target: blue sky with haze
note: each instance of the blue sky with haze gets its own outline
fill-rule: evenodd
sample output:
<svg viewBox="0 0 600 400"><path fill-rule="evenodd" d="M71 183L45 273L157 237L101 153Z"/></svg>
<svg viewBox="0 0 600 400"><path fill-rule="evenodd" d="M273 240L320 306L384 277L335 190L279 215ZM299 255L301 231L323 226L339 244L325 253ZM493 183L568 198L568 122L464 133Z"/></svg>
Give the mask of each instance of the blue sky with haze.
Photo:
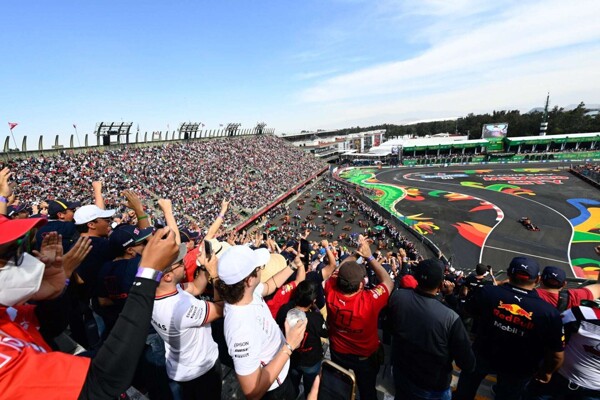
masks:
<svg viewBox="0 0 600 400"><path fill-rule="evenodd" d="M552 103L564 106L581 101L600 103L600 1L563 1L386 0L226 1L34 1L4 2L0 46L4 59L0 66L0 114L6 127L1 137L8 135L7 121L20 123L14 131L16 137L73 133L72 123L76 123L80 134L91 133L98 121L131 121L143 131L174 129L183 121L200 121L210 129L229 122L241 122L244 129L263 121L278 132L297 132L303 129L325 129L462 116L470 112L488 112L501 109L529 109L542 105L549 90Z"/></svg>

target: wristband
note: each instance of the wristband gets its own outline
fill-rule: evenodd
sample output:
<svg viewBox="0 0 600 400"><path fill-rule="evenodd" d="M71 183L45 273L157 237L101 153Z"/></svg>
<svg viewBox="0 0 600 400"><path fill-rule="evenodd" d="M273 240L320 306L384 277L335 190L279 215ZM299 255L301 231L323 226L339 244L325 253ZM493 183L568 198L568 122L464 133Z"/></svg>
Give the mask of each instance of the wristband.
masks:
<svg viewBox="0 0 600 400"><path fill-rule="evenodd" d="M372 261L376 258L372 255L370 256L366 259L367 263Z"/></svg>
<svg viewBox="0 0 600 400"><path fill-rule="evenodd" d="M288 263L288 265L292 270L293 271L297 271L298 267L297 267L292 263Z"/></svg>
<svg viewBox="0 0 600 400"><path fill-rule="evenodd" d="M149 218L148 217L147 213L146 215L145 213L144 215L137 217L138 221L145 219Z"/></svg>
<svg viewBox="0 0 600 400"><path fill-rule="evenodd" d="M0 196L0 202L3 203L8 203L8 199L5 197L4 196Z"/></svg>
<svg viewBox="0 0 600 400"><path fill-rule="evenodd" d="M145 267L138 267L136 275L137 278L142 278L149 279L153 280L157 282L160 282L161 278L162 278L163 274L162 272L151 268Z"/></svg>
<svg viewBox="0 0 600 400"><path fill-rule="evenodd" d="M286 355L291 356L294 350L290 344L285 341L284 344L285 347L282 347L282 349ZM285 350L286 346L290 352L288 354Z"/></svg>
<svg viewBox="0 0 600 400"><path fill-rule="evenodd" d="M219 214L217 218L222 218L220 219L224 220L225 216L224 214Z"/></svg>

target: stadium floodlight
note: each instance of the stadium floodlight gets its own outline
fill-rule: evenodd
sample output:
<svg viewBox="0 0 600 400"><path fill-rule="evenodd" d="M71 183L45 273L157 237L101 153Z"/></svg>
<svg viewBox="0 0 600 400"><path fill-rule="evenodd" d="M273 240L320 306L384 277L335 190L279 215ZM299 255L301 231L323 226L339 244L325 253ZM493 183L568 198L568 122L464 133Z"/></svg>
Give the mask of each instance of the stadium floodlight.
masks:
<svg viewBox="0 0 600 400"><path fill-rule="evenodd" d="M226 132L226 136L236 136L238 130L241 125L241 123L228 123L226 126L225 130Z"/></svg>
<svg viewBox="0 0 600 400"><path fill-rule="evenodd" d="M126 143L129 143L129 136L133 123L131 122L113 122L109 123L101 122L96 125L95 134L97 137L98 144L100 144L100 139L102 136L102 143L105 147L111 144L111 137L114 136L116 137L116 143L121 143L120 137L124 135L126 139Z"/></svg>
<svg viewBox="0 0 600 400"><path fill-rule="evenodd" d="M198 133L204 125L200 122L184 122L180 124L179 133L181 139L182 134L184 139L186 140L192 138L196 138Z"/></svg>
<svg viewBox="0 0 600 400"><path fill-rule="evenodd" d="M258 122L256 126L255 131L257 135L260 135L264 133L264 128L268 125L264 122Z"/></svg>

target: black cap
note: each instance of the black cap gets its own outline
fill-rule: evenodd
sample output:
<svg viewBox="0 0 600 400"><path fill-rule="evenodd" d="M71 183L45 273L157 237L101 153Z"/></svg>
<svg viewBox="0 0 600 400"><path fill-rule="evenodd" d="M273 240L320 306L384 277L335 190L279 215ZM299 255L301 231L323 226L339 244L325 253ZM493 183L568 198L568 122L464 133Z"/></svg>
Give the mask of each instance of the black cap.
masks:
<svg viewBox="0 0 600 400"><path fill-rule="evenodd" d="M48 215L51 217L55 217L59 212L63 212L69 209L73 210L73 211L77 208L81 206L81 203L77 201L73 202L70 202L64 199L57 199L48 201Z"/></svg>
<svg viewBox="0 0 600 400"><path fill-rule="evenodd" d="M436 258L431 258L420 261L413 269L413 273L419 285L420 286L426 289L434 289L440 286L444 278L444 266L443 262Z"/></svg>

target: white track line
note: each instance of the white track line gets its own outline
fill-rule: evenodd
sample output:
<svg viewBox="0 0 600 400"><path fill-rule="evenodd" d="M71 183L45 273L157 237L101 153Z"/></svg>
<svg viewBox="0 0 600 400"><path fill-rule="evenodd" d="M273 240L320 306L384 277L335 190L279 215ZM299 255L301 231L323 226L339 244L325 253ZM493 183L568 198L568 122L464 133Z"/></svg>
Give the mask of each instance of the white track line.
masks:
<svg viewBox="0 0 600 400"><path fill-rule="evenodd" d="M569 265L570 265L570 263L555 259L532 254L518 251L515 251L508 249L501 248L490 246L488 244L487 248L499 250L509 252L511 253L525 255L534 257L548 260Z"/></svg>
<svg viewBox="0 0 600 400"><path fill-rule="evenodd" d="M511 196L512 196L528 201L530 201L546 208L554 212L559 215L566 220L568 224L571 228L571 236L568 242L567 255L568 263L561 261L561 263L568 264L570 268L572 272L573 276L577 276L573 267L571 263L571 256L570 252L575 231L575 229L568 218L561 213L555 209L545 204L532 199L525 196L521 196L513 194L509 194L501 192L495 192ZM440 182L436 182L437 184L447 186L460 188L461 187L460 183ZM480 263L487 239L495 227L499 225L498 222L487 235L481 248L480 257ZM393 179L398 182L402 182L394 177ZM403 178L411 172L402 175ZM410 180L417 180L410 178L404 178ZM487 189L481 188L480 190L486 191ZM508 169L514 169L513 167ZM439 190L438 188L433 190ZM490 167L489 169L494 169Z"/></svg>

